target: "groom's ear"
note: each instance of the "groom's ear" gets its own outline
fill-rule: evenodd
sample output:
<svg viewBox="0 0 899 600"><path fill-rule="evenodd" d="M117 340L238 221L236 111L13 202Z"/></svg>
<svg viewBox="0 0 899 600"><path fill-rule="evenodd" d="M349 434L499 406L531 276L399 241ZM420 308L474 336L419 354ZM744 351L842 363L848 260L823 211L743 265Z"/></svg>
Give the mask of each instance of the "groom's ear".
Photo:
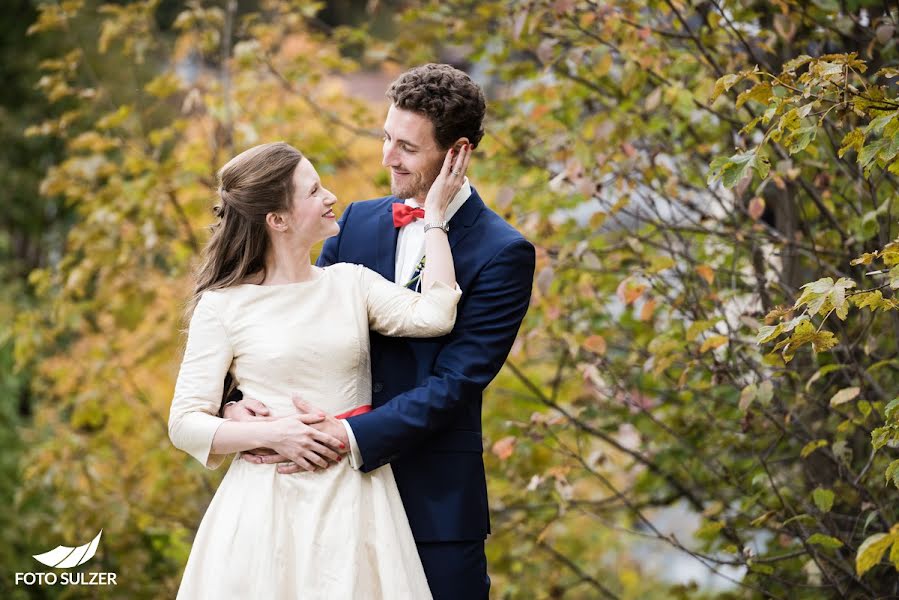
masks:
<svg viewBox="0 0 899 600"><path fill-rule="evenodd" d="M454 142L452 146L456 152L460 151L464 145L469 143L469 138L465 137L461 137Z"/></svg>

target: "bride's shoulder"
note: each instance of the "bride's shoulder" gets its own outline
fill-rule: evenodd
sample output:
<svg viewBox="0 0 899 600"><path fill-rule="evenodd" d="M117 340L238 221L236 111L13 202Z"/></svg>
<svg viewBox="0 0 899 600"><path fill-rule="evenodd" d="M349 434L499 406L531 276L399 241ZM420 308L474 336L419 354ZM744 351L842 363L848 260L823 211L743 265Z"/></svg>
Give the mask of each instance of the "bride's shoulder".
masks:
<svg viewBox="0 0 899 600"><path fill-rule="evenodd" d="M361 265L344 262L337 262L323 268L324 271L332 275L345 276L353 276L358 274L360 270L365 268Z"/></svg>

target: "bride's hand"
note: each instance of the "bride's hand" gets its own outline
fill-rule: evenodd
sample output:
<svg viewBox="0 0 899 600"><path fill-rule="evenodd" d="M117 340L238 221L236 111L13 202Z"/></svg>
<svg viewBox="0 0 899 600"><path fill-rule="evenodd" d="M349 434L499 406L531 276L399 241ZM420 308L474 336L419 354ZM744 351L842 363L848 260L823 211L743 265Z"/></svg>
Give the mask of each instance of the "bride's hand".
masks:
<svg viewBox="0 0 899 600"><path fill-rule="evenodd" d="M318 415L301 414L303 415L292 415L271 421L267 443L266 445L277 453L278 457L294 463L304 470L314 471L317 466L323 469L328 467L328 460L336 462L342 458L340 454L342 442L334 437L310 426L323 421L325 417ZM260 456L249 462L271 462L269 457Z"/></svg>
<svg viewBox="0 0 899 600"><path fill-rule="evenodd" d="M433 214L433 220L442 220L448 206L463 185L472 150L471 145L466 143L461 146L455 153L452 147L447 153L440 172L431 187L425 200L424 209L429 218Z"/></svg>

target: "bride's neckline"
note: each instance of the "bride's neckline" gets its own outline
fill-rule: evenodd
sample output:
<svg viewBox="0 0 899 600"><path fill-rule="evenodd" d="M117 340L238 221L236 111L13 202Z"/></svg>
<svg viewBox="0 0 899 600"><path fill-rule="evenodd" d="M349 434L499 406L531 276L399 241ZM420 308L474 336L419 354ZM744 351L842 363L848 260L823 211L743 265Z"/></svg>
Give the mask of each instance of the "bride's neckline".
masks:
<svg viewBox="0 0 899 600"><path fill-rule="evenodd" d="M241 287L258 288L275 288L293 286L299 286L313 284L323 279L326 271L324 268L313 266L313 270L316 274L316 276L310 279L294 282L279 283L269 284L244 282L246 283L236 284Z"/></svg>

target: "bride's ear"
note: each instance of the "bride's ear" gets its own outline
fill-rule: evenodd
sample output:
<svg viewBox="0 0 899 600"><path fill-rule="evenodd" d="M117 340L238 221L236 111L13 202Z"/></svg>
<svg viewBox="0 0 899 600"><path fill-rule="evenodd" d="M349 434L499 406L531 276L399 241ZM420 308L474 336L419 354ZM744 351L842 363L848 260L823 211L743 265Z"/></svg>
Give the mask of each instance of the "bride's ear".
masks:
<svg viewBox="0 0 899 600"><path fill-rule="evenodd" d="M283 214L275 212L269 212L266 216L265 221L267 226L274 231L282 233L288 231L288 224Z"/></svg>

